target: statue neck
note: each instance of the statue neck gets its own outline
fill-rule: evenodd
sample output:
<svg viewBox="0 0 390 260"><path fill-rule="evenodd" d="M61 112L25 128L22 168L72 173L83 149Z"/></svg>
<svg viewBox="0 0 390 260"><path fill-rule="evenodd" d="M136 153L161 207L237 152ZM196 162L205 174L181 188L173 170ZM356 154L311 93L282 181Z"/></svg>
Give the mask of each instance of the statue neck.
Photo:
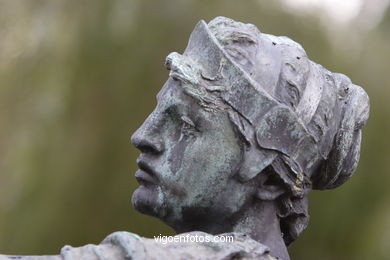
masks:
<svg viewBox="0 0 390 260"><path fill-rule="evenodd" d="M290 260L285 243L284 242L280 228L279 218L276 213L277 209L274 201L262 201L256 200L245 206L231 217L221 221L221 218L209 218L205 221L196 222L196 225L193 221L190 226L184 225L179 225L179 228L175 227L174 228L177 233L180 233L192 231L201 231L215 235L223 233L234 232L246 234L260 243L269 247L270 249L270 253L273 257L277 257L283 260Z"/></svg>
<svg viewBox="0 0 390 260"><path fill-rule="evenodd" d="M277 209L274 201L256 201L249 207L244 208L242 212L237 213L237 217L232 228L233 232L249 234L248 235L253 239L269 247L270 248L270 252L273 257L277 257L284 260L290 260L288 253L287 248L284 242L280 228L280 224L279 219L276 213Z"/></svg>

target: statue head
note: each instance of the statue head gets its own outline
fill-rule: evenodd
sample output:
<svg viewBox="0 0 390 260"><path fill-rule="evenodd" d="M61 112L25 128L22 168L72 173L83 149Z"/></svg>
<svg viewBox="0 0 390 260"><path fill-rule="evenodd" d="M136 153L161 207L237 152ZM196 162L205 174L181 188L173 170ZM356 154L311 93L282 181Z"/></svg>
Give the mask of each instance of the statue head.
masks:
<svg viewBox="0 0 390 260"><path fill-rule="evenodd" d="M134 193L132 200L134 207L141 212L160 218L178 231L201 230L211 232L232 231L228 223L242 222L241 214L249 214L248 210L254 206L259 211L266 208L258 205L267 205L280 228L284 242L288 245L305 229L308 223L307 194L312 189L322 190L336 188L349 179L355 170L359 159L361 131L369 115L369 98L362 88L353 84L347 76L331 72L309 60L302 46L286 37L279 37L262 33L253 25L245 24L223 17L217 17L208 24L203 21L199 22L192 33L187 47L183 54L171 53L166 59L166 66L169 71L169 78L157 96L158 105L132 137L132 142L141 152L137 162L140 169L135 174L140 186Z"/></svg>

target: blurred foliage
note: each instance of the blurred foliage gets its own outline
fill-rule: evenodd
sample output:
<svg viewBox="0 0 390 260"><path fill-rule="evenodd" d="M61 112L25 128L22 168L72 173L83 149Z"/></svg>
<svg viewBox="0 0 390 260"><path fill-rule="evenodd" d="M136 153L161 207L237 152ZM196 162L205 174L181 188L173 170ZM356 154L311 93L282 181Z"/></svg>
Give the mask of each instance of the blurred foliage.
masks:
<svg viewBox="0 0 390 260"><path fill-rule="evenodd" d="M390 244L390 180L388 159L390 143L386 134L390 132L388 79L390 54L390 11L380 25L370 30L361 30L352 23L346 27L325 27L314 14L296 14L277 1L189 0L182 1L154 0L144 1L104 0L0 0L0 252L10 254L57 254L64 244L76 246L99 242L112 231L127 230L146 236L174 233L158 220L140 214L131 208L130 195L137 185L133 176L137 152L129 143L130 136L155 106L155 95L168 76L162 62L170 51L184 51L189 34L199 19L209 20L220 15L255 24L264 32L289 36L303 45L311 59L323 65L330 70L344 73L351 77L354 83L363 86L371 97L371 117L364 132L361 160L356 176L336 190L323 192L313 191L310 196L311 223L308 228L290 248L292 259L334 260L339 259L388 259Z"/></svg>

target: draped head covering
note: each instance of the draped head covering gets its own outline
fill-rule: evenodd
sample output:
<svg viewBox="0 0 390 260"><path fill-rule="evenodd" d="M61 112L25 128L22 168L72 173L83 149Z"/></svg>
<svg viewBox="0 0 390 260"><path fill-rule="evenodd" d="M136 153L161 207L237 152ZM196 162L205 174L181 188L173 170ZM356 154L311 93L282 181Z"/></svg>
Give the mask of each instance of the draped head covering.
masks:
<svg viewBox="0 0 390 260"><path fill-rule="evenodd" d="M183 54L171 53L166 60L166 65L170 71L171 76L182 81L186 92L200 100L205 104L214 102L209 93L214 93L249 123L254 129L254 136L248 136L248 140L254 138L259 148L275 151L282 157L282 161L292 170L291 185L301 188L304 179L311 180L314 189L330 189L339 186L351 176L356 168L360 149L361 130L369 116L369 98L362 88L353 84L347 76L330 72L321 66L309 60L303 48L297 43L286 37L279 37L262 33L252 24L244 24L225 17L217 17L207 25L203 20L199 22L192 33L187 47Z"/></svg>
<svg viewBox="0 0 390 260"><path fill-rule="evenodd" d="M308 221L306 194L310 189L333 189L342 184L353 175L359 159L361 139L361 130L369 117L369 98L365 91L354 83L345 75L331 72L310 60L301 45L286 37L280 37L261 33L254 25L241 23L225 17L217 17L208 24L203 21L199 22L192 33L187 47L183 54L171 53L166 60L166 65L170 72L170 76L181 81L185 92L198 100L203 107L210 110L220 106L226 106L235 112L229 114L231 119L250 146L248 158L254 163L239 177L244 181L251 179L268 167L272 168L289 189L290 197L283 202L283 209L280 214L282 231L287 245L294 240L307 225Z"/></svg>

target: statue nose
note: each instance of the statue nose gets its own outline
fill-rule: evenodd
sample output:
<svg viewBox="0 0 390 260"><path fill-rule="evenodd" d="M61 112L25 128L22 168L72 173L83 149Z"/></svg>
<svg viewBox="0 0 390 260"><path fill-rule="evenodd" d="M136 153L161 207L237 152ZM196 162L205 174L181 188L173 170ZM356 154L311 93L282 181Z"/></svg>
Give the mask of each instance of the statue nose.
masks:
<svg viewBox="0 0 390 260"><path fill-rule="evenodd" d="M164 151L164 147L161 139L155 132L154 134L149 132L142 127L141 127L132 135L131 139L131 143L138 149L143 153L147 153L158 154L162 153Z"/></svg>

